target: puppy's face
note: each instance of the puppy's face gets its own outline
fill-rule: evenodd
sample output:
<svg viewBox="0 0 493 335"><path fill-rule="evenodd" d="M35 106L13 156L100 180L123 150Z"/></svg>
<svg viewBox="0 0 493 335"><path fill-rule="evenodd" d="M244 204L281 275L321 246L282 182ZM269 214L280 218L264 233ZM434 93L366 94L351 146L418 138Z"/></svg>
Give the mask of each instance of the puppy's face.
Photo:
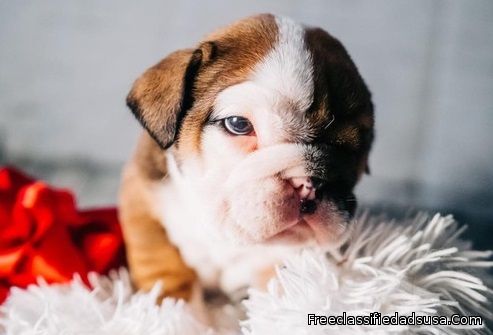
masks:
<svg viewBox="0 0 493 335"><path fill-rule="evenodd" d="M346 221L354 212L356 200L352 192L357 181L367 168L367 159L373 137L373 110L370 94L351 59L341 44L323 30L306 28L288 19L265 14L240 21L211 35L196 49L175 52L150 69L137 80L127 99L128 105L153 137L168 153L171 178L185 194L191 210L203 213L204 222L229 237L243 243L330 243L344 231Z"/></svg>

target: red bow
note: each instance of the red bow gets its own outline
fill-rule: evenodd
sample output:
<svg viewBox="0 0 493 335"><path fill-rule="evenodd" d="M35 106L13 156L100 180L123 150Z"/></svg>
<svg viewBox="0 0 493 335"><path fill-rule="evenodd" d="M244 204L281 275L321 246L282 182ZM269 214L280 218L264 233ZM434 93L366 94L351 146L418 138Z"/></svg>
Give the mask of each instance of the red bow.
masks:
<svg viewBox="0 0 493 335"><path fill-rule="evenodd" d="M82 211L77 210L73 194L69 190L56 189L43 182L35 180L12 168L2 168L0 172L0 304L4 301L11 286L25 287L35 282L38 277L42 277L49 283L60 283L70 281L76 272L87 282L87 273L93 271L104 274L111 269L125 264L122 233L119 225L116 208L105 208Z"/></svg>

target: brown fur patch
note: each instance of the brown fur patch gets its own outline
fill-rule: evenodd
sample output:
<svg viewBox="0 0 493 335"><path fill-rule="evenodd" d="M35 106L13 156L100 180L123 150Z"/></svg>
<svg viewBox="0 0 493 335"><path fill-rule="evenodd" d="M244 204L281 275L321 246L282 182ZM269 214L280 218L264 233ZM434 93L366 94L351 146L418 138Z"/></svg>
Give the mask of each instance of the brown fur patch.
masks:
<svg viewBox="0 0 493 335"><path fill-rule="evenodd" d="M132 279L138 289L150 290L158 280L162 280L164 285L161 297L168 296L187 299L191 297L192 287L196 280L196 273L185 264L177 248L173 246L153 210L153 204L152 187L156 180L166 173L162 166L164 158L155 149L156 144L152 145L147 133L141 140L135 158L126 165L123 176L119 202L119 216L125 240L128 263Z"/></svg>
<svg viewBox="0 0 493 335"><path fill-rule="evenodd" d="M273 47L277 39L278 32L274 17L269 14L263 14L242 20L230 26L223 28L208 36L204 43L212 43L215 47L214 57L204 64L197 76L194 88L194 94L195 104L185 117L180 132L178 143L180 156L200 151L200 145L202 129L209 117L216 97L223 89L246 80L254 68Z"/></svg>
<svg viewBox="0 0 493 335"><path fill-rule="evenodd" d="M307 28L305 35L306 44L312 55L314 67L314 81L315 89L314 100L308 115L309 120L318 126L334 118L333 123L325 129L326 133L337 131L341 133L332 137L353 143L360 142L357 129L361 126L368 128L373 128L373 108L371 100L371 95L352 60L342 44L336 39L320 28Z"/></svg>
<svg viewBox="0 0 493 335"><path fill-rule="evenodd" d="M321 128L319 136L333 143L355 149L369 150L373 137L373 107L370 93L349 55L342 44L336 39L320 28L307 28L305 35L306 44L312 55L314 67L314 80L315 90L313 103L307 116L310 122ZM332 122L328 127L327 122Z"/></svg>
<svg viewBox="0 0 493 335"><path fill-rule="evenodd" d="M149 133L161 146L166 147L174 140L176 133L176 126L183 103L183 93L185 88L185 84L184 76L194 54L192 49L177 51L171 54L154 66L149 69L135 81L134 85L127 98L127 104L140 122L147 129Z"/></svg>
<svg viewBox="0 0 493 335"><path fill-rule="evenodd" d="M338 144L344 145L348 145L356 149L359 145L359 141L360 139L359 134L359 130L357 127L353 126L346 126L348 127L344 127L337 132L335 138L335 142Z"/></svg>

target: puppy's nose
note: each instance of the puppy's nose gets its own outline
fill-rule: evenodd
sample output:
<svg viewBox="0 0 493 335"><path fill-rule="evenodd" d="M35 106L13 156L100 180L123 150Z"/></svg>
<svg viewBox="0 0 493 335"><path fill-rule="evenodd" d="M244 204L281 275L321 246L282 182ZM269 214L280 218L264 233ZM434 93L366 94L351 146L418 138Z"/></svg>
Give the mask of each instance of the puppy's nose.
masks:
<svg viewBox="0 0 493 335"><path fill-rule="evenodd" d="M305 177L293 177L288 180L292 186L298 193L301 199L306 199L311 200L315 199L315 187L312 182L312 178L304 176Z"/></svg>

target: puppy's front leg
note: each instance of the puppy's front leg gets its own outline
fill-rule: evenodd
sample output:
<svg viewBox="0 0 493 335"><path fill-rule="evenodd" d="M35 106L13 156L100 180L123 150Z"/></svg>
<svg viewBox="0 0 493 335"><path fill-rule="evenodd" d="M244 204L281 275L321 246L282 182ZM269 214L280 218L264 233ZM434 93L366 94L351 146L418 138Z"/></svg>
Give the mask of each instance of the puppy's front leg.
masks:
<svg viewBox="0 0 493 335"><path fill-rule="evenodd" d="M154 181L147 178L136 162L130 162L124 172L120 198L120 219L125 239L128 263L132 279L137 288L143 290L150 290L157 281L162 281L164 286L160 299L167 296L189 300L196 280L195 272L187 266L182 259L177 249L170 241L163 227L153 214L150 204L151 200L150 190Z"/></svg>

